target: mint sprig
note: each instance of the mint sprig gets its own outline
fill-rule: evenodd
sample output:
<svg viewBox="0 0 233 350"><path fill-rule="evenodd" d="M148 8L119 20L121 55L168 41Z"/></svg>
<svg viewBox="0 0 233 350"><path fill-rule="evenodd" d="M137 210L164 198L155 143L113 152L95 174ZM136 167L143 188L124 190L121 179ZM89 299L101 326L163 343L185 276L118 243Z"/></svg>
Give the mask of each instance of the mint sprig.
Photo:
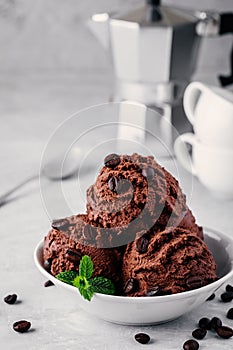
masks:
<svg viewBox="0 0 233 350"><path fill-rule="evenodd" d="M111 280L103 277L92 277L94 270L93 262L89 256L84 255L80 262L79 268L79 272L75 271L67 271L59 273L56 277L63 282L67 283L74 286L79 289L79 291L83 298L89 301L91 300L95 292L103 294L109 294L111 295L115 293L115 289L114 285Z"/></svg>

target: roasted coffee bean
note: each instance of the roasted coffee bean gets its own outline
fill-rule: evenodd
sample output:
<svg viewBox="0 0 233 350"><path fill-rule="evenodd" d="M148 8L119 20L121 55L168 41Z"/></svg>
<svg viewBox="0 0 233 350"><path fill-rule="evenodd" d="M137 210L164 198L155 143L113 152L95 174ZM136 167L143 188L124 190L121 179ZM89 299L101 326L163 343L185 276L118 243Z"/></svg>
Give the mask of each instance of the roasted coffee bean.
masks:
<svg viewBox="0 0 233 350"><path fill-rule="evenodd" d="M227 318L232 319L233 319L233 308L230 308L227 313Z"/></svg>
<svg viewBox="0 0 233 350"><path fill-rule="evenodd" d="M126 282L126 283L124 287L124 290L125 294L129 294L133 292L133 290L134 292L137 286L137 281L135 279L131 278Z"/></svg>
<svg viewBox="0 0 233 350"><path fill-rule="evenodd" d="M4 301L8 304L14 304L15 303L17 299L17 295L15 294L11 294L13 295L9 295L4 298Z"/></svg>
<svg viewBox="0 0 233 350"><path fill-rule="evenodd" d="M201 340L206 336L207 332L207 330L203 328L199 328L195 329L192 333L192 336L196 339Z"/></svg>
<svg viewBox="0 0 233 350"><path fill-rule="evenodd" d="M159 286L156 286L156 287L148 289L147 294L146 292L146 296L152 297L157 296L159 296L163 294Z"/></svg>
<svg viewBox="0 0 233 350"><path fill-rule="evenodd" d="M215 294L214 293L210 295L206 300L206 301L210 301L214 299L215 298Z"/></svg>
<svg viewBox="0 0 233 350"><path fill-rule="evenodd" d="M211 329L215 330L219 327L222 326L222 322L220 318L216 317L213 317L210 322L210 325Z"/></svg>
<svg viewBox="0 0 233 350"><path fill-rule="evenodd" d="M232 286L228 284L226 287L226 292L233 292L233 286Z"/></svg>
<svg viewBox="0 0 233 350"><path fill-rule="evenodd" d="M51 269L52 259L48 258L50 259L45 260L43 266L44 264L44 268L48 271L50 272Z"/></svg>
<svg viewBox="0 0 233 350"><path fill-rule="evenodd" d="M115 168L120 162L120 156L116 154L111 154L107 155L104 159L104 165L109 168Z"/></svg>
<svg viewBox="0 0 233 350"><path fill-rule="evenodd" d="M218 327L216 330L216 333L222 338L227 339L233 336L233 329L229 327L225 326L220 326L222 327Z"/></svg>
<svg viewBox="0 0 233 350"><path fill-rule="evenodd" d="M155 172L154 168L153 168L149 166L150 167L144 168L142 170L142 175L148 179L150 179L154 176Z"/></svg>
<svg viewBox="0 0 233 350"><path fill-rule="evenodd" d="M199 327L205 329L210 330L211 324L210 326L210 321L212 320L208 319L210 318L204 317L200 319L198 323Z"/></svg>
<svg viewBox="0 0 233 350"><path fill-rule="evenodd" d="M44 283L44 287L47 287L55 285L54 284L52 281L48 280Z"/></svg>
<svg viewBox="0 0 233 350"><path fill-rule="evenodd" d="M202 287L203 283L202 279L198 276L192 276L190 277L186 280L186 284L189 289L191 290L196 289Z"/></svg>
<svg viewBox="0 0 233 350"><path fill-rule="evenodd" d="M135 335L135 340L138 342L142 344L146 344L149 343L150 339L150 336L148 334L144 333L139 333Z"/></svg>
<svg viewBox="0 0 233 350"><path fill-rule="evenodd" d="M66 252L65 257L72 262L75 263L79 262L81 259L82 255L80 250L77 250L68 248Z"/></svg>
<svg viewBox="0 0 233 350"><path fill-rule="evenodd" d="M147 252L147 248L148 248L149 241L146 236L142 236L136 240L136 249L138 253L143 254Z"/></svg>
<svg viewBox="0 0 233 350"><path fill-rule="evenodd" d="M221 296L221 300L224 302L231 302L233 299L233 292L224 292L226 293L222 293Z"/></svg>
<svg viewBox="0 0 233 350"><path fill-rule="evenodd" d="M118 181L119 181L117 177L114 176L110 178L108 182L108 186L109 188L112 192L116 192L117 191Z"/></svg>
<svg viewBox="0 0 233 350"><path fill-rule="evenodd" d="M183 349L186 350L198 350L199 348L199 344L196 340L190 339L191 340L187 340L183 345Z"/></svg>
<svg viewBox="0 0 233 350"><path fill-rule="evenodd" d="M52 224L52 228L56 229L54 230L58 230L62 231L67 230L70 225L69 221L66 219L60 219L56 220L53 220Z"/></svg>
<svg viewBox="0 0 233 350"><path fill-rule="evenodd" d="M25 320L20 320L22 321L18 321L13 324L13 329L17 332L22 333L26 332L30 329L31 325L31 323Z"/></svg>

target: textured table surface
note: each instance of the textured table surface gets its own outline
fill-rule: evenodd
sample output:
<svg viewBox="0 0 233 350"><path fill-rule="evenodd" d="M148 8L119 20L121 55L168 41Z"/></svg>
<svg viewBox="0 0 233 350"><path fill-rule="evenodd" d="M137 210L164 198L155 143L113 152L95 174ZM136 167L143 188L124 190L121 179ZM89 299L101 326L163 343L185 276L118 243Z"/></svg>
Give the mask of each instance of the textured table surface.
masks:
<svg viewBox="0 0 233 350"><path fill-rule="evenodd" d="M11 350L16 349L52 349L110 350L138 349L144 346L134 342L134 334L141 331L149 333L153 341L144 347L148 349L182 349L183 342L190 337L198 319L204 316L220 316L224 323L233 326L233 321L226 319L226 312L233 304L224 304L218 300L222 288L214 300L173 322L153 327L130 327L111 324L93 318L79 308L73 300L65 299L55 287L44 288L44 279L37 270L33 261L33 251L38 241L45 235L49 228L49 220L42 202L38 180L34 181L16 194L10 202L0 208L0 235L1 241L0 268L0 330L1 349ZM80 74L77 82L72 76L40 77L14 77L1 80L0 91L1 96L0 111L0 140L1 150L0 194L30 174L38 173L40 160L46 142L56 126L72 113L79 109L97 103L104 102L108 99L110 82L101 74L94 73L88 76ZM192 192L188 197L188 201L200 224L225 232L232 235L233 217L233 203L221 202L215 199L194 178ZM223 350L233 348L232 340L223 340L212 334L201 342L201 349ZM25 334L18 334L12 330L13 322L20 319L26 319L32 322L32 330ZM8 305L3 302L3 297L10 293L18 293L20 302L15 305ZM180 180L184 191L190 192L187 173L180 169ZM64 185L70 194L75 184L73 180L69 180ZM54 184L45 180L44 184L53 196ZM170 167L169 160L166 165Z"/></svg>

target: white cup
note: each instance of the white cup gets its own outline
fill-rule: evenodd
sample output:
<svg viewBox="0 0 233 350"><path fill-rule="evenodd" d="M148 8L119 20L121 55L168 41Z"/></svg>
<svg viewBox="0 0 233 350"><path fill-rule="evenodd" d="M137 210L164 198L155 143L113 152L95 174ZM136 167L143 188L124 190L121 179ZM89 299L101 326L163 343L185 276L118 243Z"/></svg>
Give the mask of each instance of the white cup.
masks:
<svg viewBox="0 0 233 350"><path fill-rule="evenodd" d="M233 92L225 89L205 85L199 82L194 82L189 84L185 91L183 103L185 112L194 129L196 135L200 141L208 145L221 148L225 148L229 147L233 149Z"/></svg>
<svg viewBox="0 0 233 350"><path fill-rule="evenodd" d="M214 148L201 143L192 133L187 133L178 137L175 142L174 147L175 154L183 167L188 171L199 178L200 182L217 197L222 199L231 200L233 199L233 150ZM192 146L192 155L190 158L186 143Z"/></svg>

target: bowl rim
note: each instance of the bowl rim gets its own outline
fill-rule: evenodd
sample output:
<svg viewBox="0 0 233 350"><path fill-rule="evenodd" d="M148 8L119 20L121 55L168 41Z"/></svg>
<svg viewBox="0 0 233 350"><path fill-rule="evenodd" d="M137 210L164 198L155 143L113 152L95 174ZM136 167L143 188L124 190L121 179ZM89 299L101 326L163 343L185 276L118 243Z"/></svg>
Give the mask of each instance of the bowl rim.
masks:
<svg viewBox="0 0 233 350"><path fill-rule="evenodd" d="M233 276L233 257L231 260L231 269L228 273L221 277L216 281L202 287L188 291L167 295L157 296L154 298L147 296L142 297L124 296L110 295L98 293L94 293L94 297L98 297L98 299L109 300L121 301L126 302L133 302L137 301L141 303L145 303L153 301L159 302L177 300L190 297L195 295L196 293L208 291L209 289L213 290L217 289L228 279ZM59 285L64 288L71 290L73 292L79 290L75 287L59 280L48 272L41 264L38 256L42 254L42 251L44 239L41 239L36 246L33 254L34 258L35 265L41 273L49 279L55 284ZM207 227L203 227L204 236L210 232L214 234L218 237L227 239L229 243L233 244L233 238L229 234L223 233Z"/></svg>

